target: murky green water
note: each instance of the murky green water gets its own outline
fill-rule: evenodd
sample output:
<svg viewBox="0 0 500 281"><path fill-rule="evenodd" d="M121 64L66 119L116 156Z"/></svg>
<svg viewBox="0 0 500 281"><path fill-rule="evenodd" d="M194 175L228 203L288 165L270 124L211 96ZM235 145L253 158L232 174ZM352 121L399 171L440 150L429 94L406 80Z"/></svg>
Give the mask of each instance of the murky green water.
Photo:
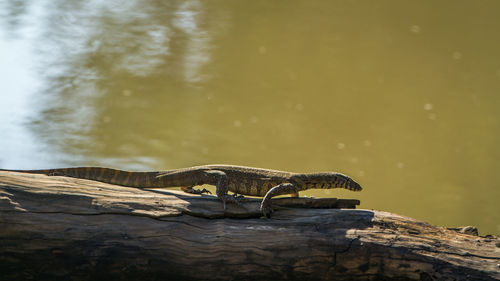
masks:
<svg viewBox="0 0 500 281"><path fill-rule="evenodd" d="M343 172L358 180L366 189L360 194L342 190L307 192L315 196L335 196L361 199L362 207L390 211L444 226L476 225L482 233L500 233L500 144L500 22L498 1L292 1L0 1L0 168L44 168L68 166L96 165L135 170L158 170L212 163L236 164L304 172L331 170Z"/></svg>

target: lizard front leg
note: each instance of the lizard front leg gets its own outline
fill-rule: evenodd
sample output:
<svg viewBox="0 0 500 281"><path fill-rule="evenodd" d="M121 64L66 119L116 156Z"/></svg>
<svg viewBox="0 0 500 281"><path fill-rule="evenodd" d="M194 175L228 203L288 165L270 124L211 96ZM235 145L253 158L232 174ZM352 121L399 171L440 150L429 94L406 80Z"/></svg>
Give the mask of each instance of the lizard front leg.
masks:
<svg viewBox="0 0 500 281"><path fill-rule="evenodd" d="M287 194L298 194L299 191L296 185L291 183L282 183L270 189L266 194L261 203L261 207L260 208L263 213L266 217L270 218L272 211L273 213L272 207L271 198L275 196Z"/></svg>

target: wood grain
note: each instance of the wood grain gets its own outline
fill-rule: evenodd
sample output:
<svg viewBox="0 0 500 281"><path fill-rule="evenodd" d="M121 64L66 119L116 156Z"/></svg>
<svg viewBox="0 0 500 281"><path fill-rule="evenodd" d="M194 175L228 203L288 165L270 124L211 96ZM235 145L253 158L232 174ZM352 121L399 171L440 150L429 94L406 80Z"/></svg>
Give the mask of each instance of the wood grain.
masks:
<svg viewBox="0 0 500 281"><path fill-rule="evenodd" d="M258 200L245 203L241 206L230 205L225 213L219 201L212 196L189 195L176 190L158 189L138 189L70 178L0 172L0 280L101 280L106 278L124 280L386 280L500 280L500 240L493 236L482 237L434 226L406 217L386 212L370 210L282 208L274 213L272 219L257 218L251 213L258 209Z"/></svg>

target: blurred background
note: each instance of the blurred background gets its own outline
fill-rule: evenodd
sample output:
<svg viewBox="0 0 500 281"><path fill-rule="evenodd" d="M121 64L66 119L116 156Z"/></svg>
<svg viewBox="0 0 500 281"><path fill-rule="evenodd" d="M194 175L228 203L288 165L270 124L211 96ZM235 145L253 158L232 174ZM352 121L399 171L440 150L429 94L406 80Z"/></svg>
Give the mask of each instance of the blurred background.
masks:
<svg viewBox="0 0 500 281"><path fill-rule="evenodd" d="M350 175L365 188L361 193L338 190L307 191L305 195L361 199L361 208L389 211L446 227L477 225L481 234L500 234L500 147L500 22L498 1L299 1L236 0L232 1L134 1L0 0L0 168L27 169L75 166L103 166L129 170L163 170L204 164L227 163L300 172L337 171Z"/></svg>

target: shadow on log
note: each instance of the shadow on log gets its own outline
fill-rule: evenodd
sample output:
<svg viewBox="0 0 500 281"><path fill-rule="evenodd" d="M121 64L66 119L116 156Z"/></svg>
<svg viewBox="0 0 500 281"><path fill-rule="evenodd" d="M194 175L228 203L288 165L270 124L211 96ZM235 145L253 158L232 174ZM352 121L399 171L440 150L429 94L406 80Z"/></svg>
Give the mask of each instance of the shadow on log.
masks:
<svg viewBox="0 0 500 281"><path fill-rule="evenodd" d="M225 213L219 201L212 196L191 195L168 189L139 189L113 185L80 179L8 172L0 172L0 280L100 280L104 279L133 280L404 280L500 280L500 240L493 236L481 237L464 228L453 230L434 226L406 217L380 211L345 209L312 209L279 207L271 219L260 218L259 205L261 200L250 200L241 206L229 205ZM285 206L334 207L337 203L352 208L360 202L346 200L299 198L273 199L275 205Z"/></svg>

